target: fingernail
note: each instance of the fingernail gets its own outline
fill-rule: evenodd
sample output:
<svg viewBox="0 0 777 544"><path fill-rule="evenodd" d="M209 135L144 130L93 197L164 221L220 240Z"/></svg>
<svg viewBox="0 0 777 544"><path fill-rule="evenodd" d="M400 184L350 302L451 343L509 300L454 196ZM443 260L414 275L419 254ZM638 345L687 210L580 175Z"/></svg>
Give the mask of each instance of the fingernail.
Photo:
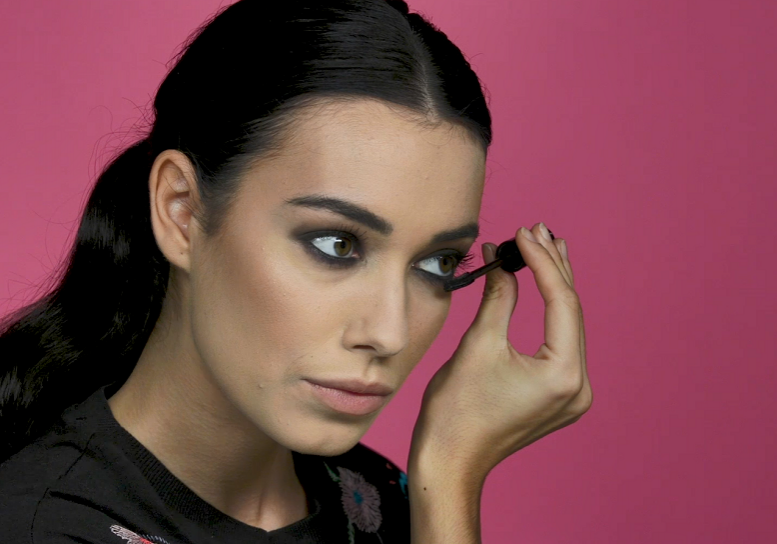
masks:
<svg viewBox="0 0 777 544"><path fill-rule="evenodd" d="M551 236L550 238L550 233L546 226L541 222L539 225L542 235L548 242L552 241Z"/></svg>
<svg viewBox="0 0 777 544"><path fill-rule="evenodd" d="M533 242L538 243L537 239L534 236L531 232L531 231L524 227L521 227L520 231L524 237Z"/></svg>
<svg viewBox="0 0 777 544"><path fill-rule="evenodd" d="M562 240L560 244L561 253L565 259L568 259L568 254L567 245L565 240Z"/></svg>
<svg viewBox="0 0 777 544"><path fill-rule="evenodd" d="M497 247L495 244L489 243L488 242L489 251L489 255L488 253L489 258L489 262L495 260Z"/></svg>
<svg viewBox="0 0 777 544"><path fill-rule="evenodd" d="M487 264L489 262L493 260L493 251L490 243L483 243L482 246L483 252L482 250L484 262Z"/></svg>

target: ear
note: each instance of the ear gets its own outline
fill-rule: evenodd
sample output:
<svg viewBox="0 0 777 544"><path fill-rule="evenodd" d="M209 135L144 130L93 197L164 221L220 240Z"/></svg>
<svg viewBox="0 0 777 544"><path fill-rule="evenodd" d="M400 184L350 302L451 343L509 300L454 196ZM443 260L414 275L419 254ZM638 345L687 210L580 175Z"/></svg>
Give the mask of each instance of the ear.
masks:
<svg viewBox="0 0 777 544"><path fill-rule="evenodd" d="M189 272L191 263L191 236L197 227L192 211L199 205L194 167L184 154L176 150L165 150L157 156L152 167L149 179L150 200L152 229L159 248L171 264Z"/></svg>

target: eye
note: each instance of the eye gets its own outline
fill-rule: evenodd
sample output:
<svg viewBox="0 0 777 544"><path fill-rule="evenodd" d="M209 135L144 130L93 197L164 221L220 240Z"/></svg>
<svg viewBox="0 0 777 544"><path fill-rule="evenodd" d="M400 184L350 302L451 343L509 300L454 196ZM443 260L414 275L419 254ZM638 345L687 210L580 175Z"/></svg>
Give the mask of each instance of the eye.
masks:
<svg viewBox="0 0 777 544"><path fill-rule="evenodd" d="M358 237L365 234L357 229L349 228L353 233L342 230L331 230L308 233L300 236L300 240L311 256L328 266L336 268L347 268L356 264L360 259L362 253Z"/></svg>
<svg viewBox="0 0 777 544"><path fill-rule="evenodd" d="M342 230L321 231L308 234L302 237L313 256L329 266L340 268L350 267L362 258L359 238L365 236L365 233L350 227L353 233ZM464 254L456 250L446 250L449 252L422 259L415 267L423 278L435 284L441 284L452 277L457 270L463 270L465 264L473 258L472 253Z"/></svg>
<svg viewBox="0 0 777 544"><path fill-rule="evenodd" d="M452 276L460 262L460 258L455 255L440 255L421 260L420 262L422 264L426 263L432 265L428 268L421 268L433 274L447 278Z"/></svg>
<svg viewBox="0 0 777 544"><path fill-rule="evenodd" d="M332 257L339 258L348 258L353 250L355 246L354 240L343 235L330 235L326 236L321 236L311 239L311 243L324 253Z"/></svg>

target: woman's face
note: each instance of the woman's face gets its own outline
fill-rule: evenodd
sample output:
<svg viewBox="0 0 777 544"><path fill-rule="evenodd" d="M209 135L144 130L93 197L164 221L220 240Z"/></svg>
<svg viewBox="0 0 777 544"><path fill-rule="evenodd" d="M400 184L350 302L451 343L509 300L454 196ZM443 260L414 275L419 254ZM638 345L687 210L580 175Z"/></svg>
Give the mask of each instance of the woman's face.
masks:
<svg viewBox="0 0 777 544"><path fill-rule="evenodd" d="M332 455L347 451L359 440L438 335L449 310L451 295L443 290L441 280L452 275L457 255L465 255L474 241L485 174L485 151L459 127L448 124L427 128L398 107L369 99L325 106L301 118L278 156L253 166L243 179L220 232L210 239L199 234L193 244L188 306L193 344L199 360L227 400L255 426L277 442L299 452ZM356 395L362 386L377 386L372 395Z"/></svg>

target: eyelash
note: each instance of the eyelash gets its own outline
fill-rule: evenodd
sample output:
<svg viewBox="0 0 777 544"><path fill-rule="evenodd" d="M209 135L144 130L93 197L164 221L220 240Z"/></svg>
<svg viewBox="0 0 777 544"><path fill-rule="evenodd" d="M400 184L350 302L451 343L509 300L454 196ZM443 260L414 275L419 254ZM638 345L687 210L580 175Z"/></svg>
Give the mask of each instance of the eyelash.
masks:
<svg viewBox="0 0 777 544"><path fill-rule="evenodd" d="M339 225L332 230L316 232L305 237L311 250L316 257L328 265L337 268L344 268L352 265L348 262L355 259L351 257L347 258L340 258L332 257L319 249L310 242L315 239L335 236L349 239L356 247L358 251L360 247L359 240L367 236L367 234L363 229L346 225ZM421 269L417 269L421 274L424 279L435 285L443 285L448 281L455 277L455 272L463 270L469 267L474 256L472 252L464 254L457 252L447 255L438 255L433 257L453 257L457 259L457 263L452 274L448 276L443 276L426 271Z"/></svg>

